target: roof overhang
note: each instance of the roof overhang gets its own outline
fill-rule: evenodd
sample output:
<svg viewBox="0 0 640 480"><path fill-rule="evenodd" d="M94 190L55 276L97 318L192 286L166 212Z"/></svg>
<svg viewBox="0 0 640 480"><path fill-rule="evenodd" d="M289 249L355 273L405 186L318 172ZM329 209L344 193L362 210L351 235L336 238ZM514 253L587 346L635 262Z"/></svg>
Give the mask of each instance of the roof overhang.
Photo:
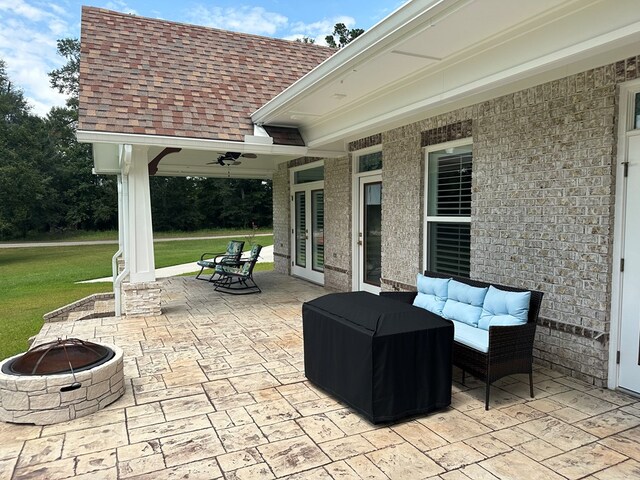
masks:
<svg viewBox="0 0 640 480"><path fill-rule="evenodd" d="M640 11L636 0L540 0L525 2L505 0L414 0L404 5L255 112L252 116L254 123L298 126L310 148L344 149L346 142L455 109L637 55L640 38Z"/></svg>
<svg viewBox="0 0 640 480"><path fill-rule="evenodd" d="M119 163L119 145L132 145L144 150L147 157L147 163L151 161L167 148L181 149L180 151L166 155L157 165L157 176L177 176L270 179L280 163L306 156L329 158L344 156L344 151L315 150L300 146L277 145L270 142L271 138L260 136L246 136L244 142L238 142L152 135L125 134L87 131L77 131L78 142L93 144L94 172L98 174L121 174ZM226 152L239 152L243 154L255 154L257 158L240 158L240 164L221 167L216 161L217 157Z"/></svg>

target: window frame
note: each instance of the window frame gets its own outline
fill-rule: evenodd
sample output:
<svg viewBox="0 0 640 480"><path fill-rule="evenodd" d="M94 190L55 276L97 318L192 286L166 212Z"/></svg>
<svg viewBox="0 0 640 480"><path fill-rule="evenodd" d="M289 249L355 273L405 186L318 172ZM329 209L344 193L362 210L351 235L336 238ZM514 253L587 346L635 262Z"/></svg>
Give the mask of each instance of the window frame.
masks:
<svg viewBox="0 0 640 480"><path fill-rule="evenodd" d="M472 166L473 164L473 137L465 137L467 138L431 145L424 147L424 179L423 228L423 266L422 270L427 270L428 268L430 247L429 243L429 227L431 223L466 223L471 224L471 216L466 217L460 216L448 216L428 215L429 209L429 154L433 152L444 150L448 148L453 148L466 146L470 146L472 153ZM473 177L473 166L472 168L472 179Z"/></svg>

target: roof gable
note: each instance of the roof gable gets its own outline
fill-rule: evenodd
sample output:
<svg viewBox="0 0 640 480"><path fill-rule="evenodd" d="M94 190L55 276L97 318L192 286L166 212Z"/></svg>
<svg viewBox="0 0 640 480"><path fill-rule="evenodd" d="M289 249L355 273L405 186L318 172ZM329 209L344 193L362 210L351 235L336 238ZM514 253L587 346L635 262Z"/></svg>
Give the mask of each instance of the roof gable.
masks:
<svg viewBox="0 0 640 480"><path fill-rule="evenodd" d="M134 16L91 7L83 7L82 14L79 129L88 131L171 136L236 141L243 141L245 135L253 135L253 124L249 115L333 54L335 50L319 46Z"/></svg>

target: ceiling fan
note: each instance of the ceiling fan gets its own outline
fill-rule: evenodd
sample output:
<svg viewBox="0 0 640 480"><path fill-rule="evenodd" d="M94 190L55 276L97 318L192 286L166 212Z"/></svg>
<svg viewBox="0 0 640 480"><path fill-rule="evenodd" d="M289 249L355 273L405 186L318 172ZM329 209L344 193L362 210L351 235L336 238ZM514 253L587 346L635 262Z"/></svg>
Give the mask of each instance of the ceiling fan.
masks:
<svg viewBox="0 0 640 480"><path fill-rule="evenodd" d="M226 153L219 155L215 161L209 162L208 161L207 165L212 164L218 164L222 166L231 166L240 165L242 162L238 160L240 157L249 158L257 158L257 155L252 153L230 152L226 152Z"/></svg>

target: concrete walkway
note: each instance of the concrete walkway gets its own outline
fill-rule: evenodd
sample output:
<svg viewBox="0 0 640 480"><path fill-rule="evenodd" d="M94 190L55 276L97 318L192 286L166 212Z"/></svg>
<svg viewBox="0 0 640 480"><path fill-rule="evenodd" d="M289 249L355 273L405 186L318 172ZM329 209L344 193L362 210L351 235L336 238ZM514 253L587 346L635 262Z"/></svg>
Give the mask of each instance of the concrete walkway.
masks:
<svg viewBox="0 0 640 480"><path fill-rule="evenodd" d="M183 264L156 269L156 278L164 278L171 277L193 272L198 272L200 269L196 262L191 262ZM258 263L270 263L274 262L273 249L273 245L265 246L261 251ZM111 276L79 282L75 283L88 283L111 282L113 280Z"/></svg>
<svg viewBox="0 0 640 480"><path fill-rule="evenodd" d="M27 248L71 246L103 245L118 244L118 240L95 240L91 241L70 241L48 242L32 242L10 243L0 243L0 248ZM180 237L174 238L154 238L154 242L186 241L191 240L231 239L233 238L242 237L242 235L221 235L219 236ZM261 233L254 236L258 237L270 236L273 233Z"/></svg>

